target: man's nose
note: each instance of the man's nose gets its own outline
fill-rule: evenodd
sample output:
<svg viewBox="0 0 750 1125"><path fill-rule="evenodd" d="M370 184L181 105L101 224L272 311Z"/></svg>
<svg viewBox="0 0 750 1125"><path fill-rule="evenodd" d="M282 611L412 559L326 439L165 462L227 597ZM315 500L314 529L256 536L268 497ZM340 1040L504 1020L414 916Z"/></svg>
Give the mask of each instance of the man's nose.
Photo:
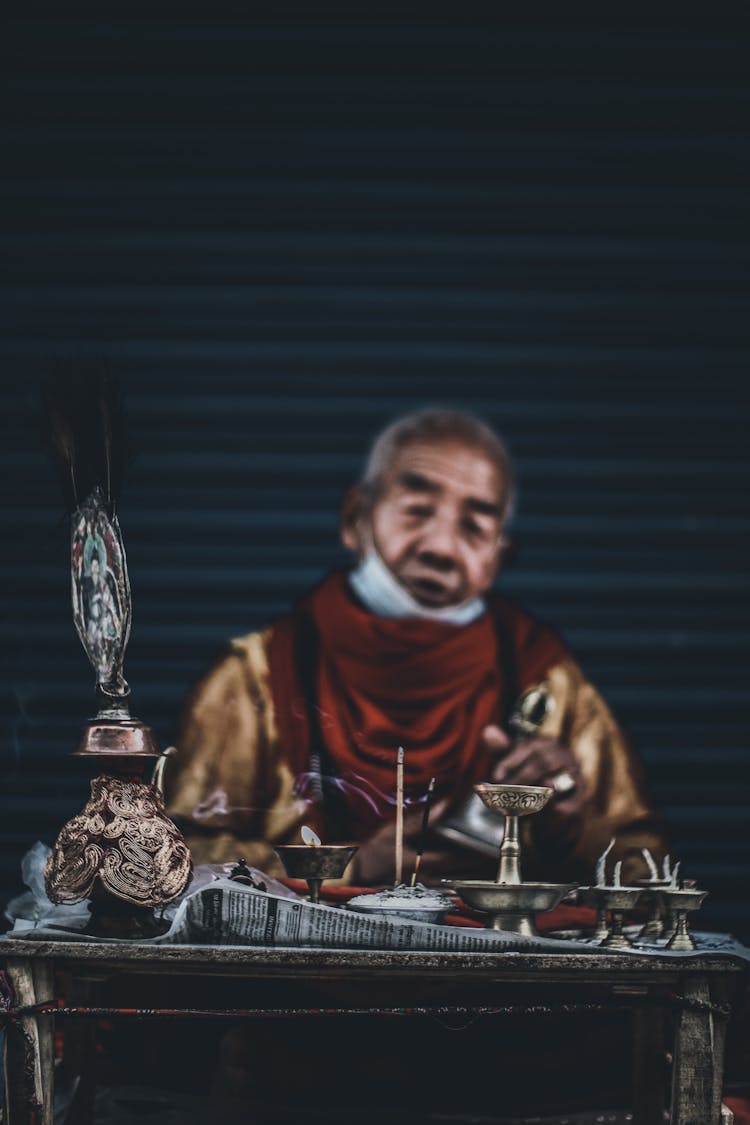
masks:
<svg viewBox="0 0 750 1125"><path fill-rule="evenodd" d="M422 563L435 571L446 573L453 571L457 566L456 560L449 555L444 555L436 554L430 551L420 551L419 558Z"/></svg>
<svg viewBox="0 0 750 1125"><path fill-rule="evenodd" d="M446 519L434 519L424 532L420 546L420 553L424 560L438 569L451 569L457 565L459 557L459 538L452 520Z"/></svg>

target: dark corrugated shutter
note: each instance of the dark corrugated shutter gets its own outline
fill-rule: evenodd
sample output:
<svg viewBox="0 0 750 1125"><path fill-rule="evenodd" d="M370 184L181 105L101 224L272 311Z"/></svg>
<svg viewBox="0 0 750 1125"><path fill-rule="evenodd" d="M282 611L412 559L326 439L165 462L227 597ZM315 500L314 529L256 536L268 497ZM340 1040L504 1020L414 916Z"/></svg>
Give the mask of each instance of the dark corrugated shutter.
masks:
<svg viewBox="0 0 750 1125"><path fill-rule="evenodd" d="M331 18L283 24L44 23L11 25L7 35L0 222L6 263L3 414L3 688L2 885L15 888L21 852L38 837L48 840L83 801L86 781L66 757L92 704L91 674L73 632L67 598L67 542L51 472L35 445L29 422L35 391L54 357L106 357L122 377L139 452L120 508L136 604L128 668L137 712L169 740L182 695L225 638L268 621L340 557L335 509L372 433L393 414L426 402L445 401L480 411L507 436L519 466L518 555L503 588L562 630L629 730L645 758L688 874L711 891L706 920L747 934L747 877L748 413L741 396L747 356L746 43L728 35L630 29L615 31L350 23Z"/></svg>

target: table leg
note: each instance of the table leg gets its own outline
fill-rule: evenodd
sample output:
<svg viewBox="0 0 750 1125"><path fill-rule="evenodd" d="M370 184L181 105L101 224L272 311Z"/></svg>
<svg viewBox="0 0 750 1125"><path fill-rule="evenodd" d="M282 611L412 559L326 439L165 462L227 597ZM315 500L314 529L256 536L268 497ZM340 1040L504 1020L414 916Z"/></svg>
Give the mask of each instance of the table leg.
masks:
<svg viewBox="0 0 750 1125"><path fill-rule="evenodd" d="M66 1020L62 1069L68 1081L77 1083L68 1119L68 1125L90 1125L93 1120L96 1085L95 1063L96 1059L96 1021L88 1018ZM70 1005L85 1007L92 1005L94 998L94 980L74 977L69 980L68 995Z"/></svg>
<svg viewBox="0 0 750 1125"><path fill-rule="evenodd" d="M711 1016L712 1043L713 1077L713 1111L715 1120L724 1122L727 1118L722 1116L722 1100L726 1038L729 1018L716 1013ZM733 989L725 978L711 980L711 998L713 1003L719 1005L729 1005ZM729 1113L725 1106L725 1114Z"/></svg>
<svg viewBox="0 0 750 1125"><path fill-rule="evenodd" d="M723 1071L723 1042L721 1046L721 1060L718 1066L714 1050L714 1018L709 1008L711 997L708 978L687 976L681 982L681 994L689 1001L705 1004L706 1008L686 1007L679 1009L676 1020L670 1125L720 1125L721 1082Z"/></svg>
<svg viewBox="0 0 750 1125"><path fill-rule="evenodd" d="M53 1125L54 1077L54 1017L50 1015L24 1016L15 1027L8 1028L6 1051L6 1106L8 1125ZM28 1005L54 1000L52 962L8 957L6 969L18 1005Z"/></svg>
<svg viewBox="0 0 750 1125"><path fill-rule="evenodd" d="M666 1027L666 1012L660 1008L636 1008L633 1013L634 1050L633 1061L633 1109L634 1121L641 1125L663 1125L667 1086Z"/></svg>

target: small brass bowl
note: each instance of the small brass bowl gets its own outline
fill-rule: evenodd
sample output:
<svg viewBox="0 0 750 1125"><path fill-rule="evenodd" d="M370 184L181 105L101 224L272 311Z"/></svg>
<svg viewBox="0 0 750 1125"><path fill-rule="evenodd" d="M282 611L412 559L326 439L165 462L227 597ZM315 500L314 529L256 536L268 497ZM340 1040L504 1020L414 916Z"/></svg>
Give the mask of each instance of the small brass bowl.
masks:
<svg viewBox="0 0 750 1125"><path fill-rule="evenodd" d="M528 786L481 783L474 786L474 790L487 808L507 816L521 816L535 814L544 808L555 792L551 787L541 786Z"/></svg>
<svg viewBox="0 0 750 1125"><path fill-rule="evenodd" d="M310 892L310 902L319 903L320 888L323 881L329 878L340 878L344 873L346 866L358 849L358 845L278 845L273 849L281 861L289 878L299 878L307 881Z"/></svg>
<svg viewBox="0 0 750 1125"><path fill-rule="evenodd" d="M514 885L481 880L443 880L444 884L452 887L460 898L469 906L488 914L487 928L500 929L532 936L537 934L533 918L534 914L548 911L556 907L567 893L576 888L576 884L525 883Z"/></svg>
<svg viewBox="0 0 750 1125"><path fill-rule="evenodd" d="M357 845L279 845L273 849L281 861L289 878L314 879L341 878L347 865L357 850Z"/></svg>

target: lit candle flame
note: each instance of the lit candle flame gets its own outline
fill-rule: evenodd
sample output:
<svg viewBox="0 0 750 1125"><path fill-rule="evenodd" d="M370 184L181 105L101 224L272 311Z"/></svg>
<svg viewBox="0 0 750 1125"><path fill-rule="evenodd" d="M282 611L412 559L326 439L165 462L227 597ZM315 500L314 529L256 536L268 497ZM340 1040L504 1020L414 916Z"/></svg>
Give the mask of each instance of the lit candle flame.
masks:
<svg viewBox="0 0 750 1125"><path fill-rule="evenodd" d="M321 846L321 840L314 830L304 824L301 828L301 836L304 844L311 846Z"/></svg>

